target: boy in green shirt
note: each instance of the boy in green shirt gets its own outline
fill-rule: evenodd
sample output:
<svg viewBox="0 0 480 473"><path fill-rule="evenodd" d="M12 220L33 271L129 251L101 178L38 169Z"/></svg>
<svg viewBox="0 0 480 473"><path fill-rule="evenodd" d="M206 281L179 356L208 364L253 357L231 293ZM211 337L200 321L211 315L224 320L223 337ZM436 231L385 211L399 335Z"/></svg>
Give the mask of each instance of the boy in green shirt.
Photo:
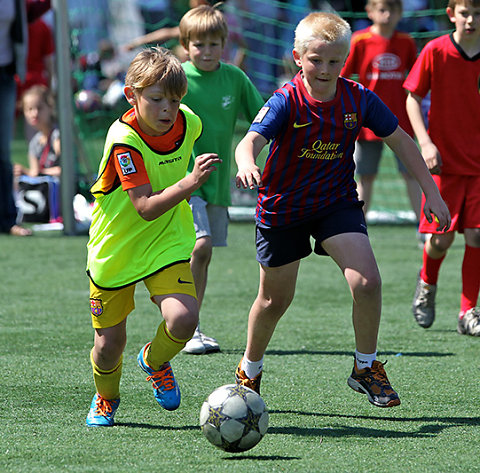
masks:
<svg viewBox="0 0 480 473"><path fill-rule="evenodd" d="M231 203L230 188L230 174L232 143L237 119L241 113L251 122L265 102L244 72L234 65L220 61L228 33L227 23L223 14L217 8L207 5L202 5L187 12L180 21L180 41L190 60L182 64L188 80L188 91L182 101L201 117L204 129L201 136L195 144L194 149L195 156L209 151L216 153L223 160L216 173L210 175L208 179L192 196L190 203L193 212L196 234L196 242L191 261L191 267L195 282L200 307L206 290L208 268L212 255L212 246L227 246L228 207ZM215 339L205 336L198 327L195 334L182 351L194 354L201 354L220 350Z"/></svg>
<svg viewBox="0 0 480 473"><path fill-rule="evenodd" d="M152 381L154 396L163 409L174 410L180 405L180 392L169 362L185 345L192 335L198 322L198 306L189 261L195 238L192 215L186 199L205 181L221 160L213 153L197 156L190 174L186 173L195 140L200 136L202 128L200 118L180 102L187 89L187 79L179 61L171 52L162 48L151 48L143 51L134 58L127 72L124 93L132 108L113 123L108 132L97 180L90 191L96 197L88 245L87 272L90 278L90 299L92 323L95 330L94 343L90 356L96 390L86 421L87 426L112 426L120 400L120 383L123 353L126 343L126 318L134 308L134 295L136 283L143 281L150 293L150 298L159 308L164 319L151 343L147 343L139 352L138 364L148 375L147 380Z"/></svg>

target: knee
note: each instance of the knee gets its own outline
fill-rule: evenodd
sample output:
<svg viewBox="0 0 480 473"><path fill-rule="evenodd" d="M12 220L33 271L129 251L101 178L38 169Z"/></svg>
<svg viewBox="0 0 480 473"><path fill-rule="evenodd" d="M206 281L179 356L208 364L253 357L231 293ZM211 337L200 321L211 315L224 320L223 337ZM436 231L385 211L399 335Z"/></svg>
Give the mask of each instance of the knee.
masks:
<svg viewBox="0 0 480 473"><path fill-rule="evenodd" d="M283 293L279 293L268 296L259 296L261 305L262 305L264 310L278 318L280 318L285 312L287 310L293 299L293 294Z"/></svg>
<svg viewBox="0 0 480 473"><path fill-rule="evenodd" d="M98 359L101 360L101 364L109 363L113 360L118 360L122 354L125 348L126 344L126 338L120 337L111 338L105 337L97 337L95 340L95 351Z"/></svg>
<svg viewBox="0 0 480 473"><path fill-rule="evenodd" d="M202 237L197 240L193 251L192 258L193 259L201 263L205 264L209 262L211 258L212 254L212 245L210 237Z"/></svg>
<svg viewBox="0 0 480 473"><path fill-rule="evenodd" d="M443 234L433 234L429 240L429 244L432 248L438 252L443 253L447 251L453 243L454 237L454 232Z"/></svg>
<svg viewBox="0 0 480 473"><path fill-rule="evenodd" d="M382 283L380 275L378 272L373 272L368 275L363 275L359 274L352 280L351 287L352 293L355 299L362 298L375 298L381 294L382 287Z"/></svg>
<svg viewBox="0 0 480 473"><path fill-rule="evenodd" d="M470 229L465 229L465 240L467 245L472 247L479 248L480 246L480 228L474 228Z"/></svg>
<svg viewBox="0 0 480 473"><path fill-rule="evenodd" d="M198 311L185 311L178 314L177 315L174 320L171 327L168 327L172 334L182 339L186 339L191 337L194 333L197 326L199 322L199 318Z"/></svg>

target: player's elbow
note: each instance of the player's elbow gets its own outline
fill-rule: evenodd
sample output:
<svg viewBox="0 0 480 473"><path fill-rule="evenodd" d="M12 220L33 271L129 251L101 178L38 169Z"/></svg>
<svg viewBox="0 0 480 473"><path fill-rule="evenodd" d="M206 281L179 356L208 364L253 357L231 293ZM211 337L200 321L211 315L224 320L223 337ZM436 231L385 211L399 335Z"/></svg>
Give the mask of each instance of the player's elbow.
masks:
<svg viewBox="0 0 480 473"><path fill-rule="evenodd" d="M142 206L136 206L136 209L139 216L144 220L149 222L154 220L159 216L148 206L144 206L140 205Z"/></svg>

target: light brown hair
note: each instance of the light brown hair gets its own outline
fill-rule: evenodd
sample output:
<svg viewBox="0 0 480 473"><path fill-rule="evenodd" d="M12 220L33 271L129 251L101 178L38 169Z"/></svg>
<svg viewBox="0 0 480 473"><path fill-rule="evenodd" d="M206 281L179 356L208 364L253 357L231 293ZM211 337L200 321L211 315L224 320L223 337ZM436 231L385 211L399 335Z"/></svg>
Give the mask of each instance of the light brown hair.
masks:
<svg viewBox="0 0 480 473"><path fill-rule="evenodd" d="M480 7L480 0L450 0L448 1L448 5L447 7L452 9L452 10L457 6L473 7L476 8Z"/></svg>
<svg viewBox="0 0 480 473"><path fill-rule="evenodd" d="M125 79L125 85L140 91L145 88L155 84L160 83L167 94L181 98L187 93L187 78L179 60L170 50L160 47L152 47L143 50L134 57L127 71Z"/></svg>
<svg viewBox="0 0 480 473"><path fill-rule="evenodd" d="M180 42L186 49L191 38L201 39L207 36L218 36L224 44L228 35L228 27L224 14L218 9L219 3L213 6L207 5L201 5L188 11L182 18L179 25L180 33Z"/></svg>

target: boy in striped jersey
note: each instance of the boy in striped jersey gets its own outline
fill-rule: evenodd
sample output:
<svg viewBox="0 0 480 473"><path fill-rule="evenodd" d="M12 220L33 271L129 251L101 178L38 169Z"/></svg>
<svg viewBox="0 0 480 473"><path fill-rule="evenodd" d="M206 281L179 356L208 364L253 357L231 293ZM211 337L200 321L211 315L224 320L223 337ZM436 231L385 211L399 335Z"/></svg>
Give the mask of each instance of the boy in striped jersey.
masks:
<svg viewBox="0 0 480 473"><path fill-rule="evenodd" d="M366 395L371 403L379 407L391 407L400 404L399 397L390 385L382 363L376 360L377 340L381 308L381 279L369 240L364 216L355 186L353 153L356 139L362 127L368 127L393 150L420 184L426 196L424 211L428 219L437 218L439 229L449 228L450 215L414 142L398 124L398 120L375 94L358 83L339 77L349 51L351 32L349 25L337 15L328 13L310 13L296 28L293 56L301 71L289 82L275 92L258 114L246 135L236 148L237 187L250 188L258 187L256 222L257 260L260 264L260 285L257 297L250 311L246 351L236 371L236 381L259 392L264 354L277 323L293 299L300 260L311 253L310 237L315 240L314 253L331 256L344 274L353 298L353 319L356 347L354 365L348 384L355 390ZM254 161L262 149L271 139L271 143L263 174Z"/></svg>

